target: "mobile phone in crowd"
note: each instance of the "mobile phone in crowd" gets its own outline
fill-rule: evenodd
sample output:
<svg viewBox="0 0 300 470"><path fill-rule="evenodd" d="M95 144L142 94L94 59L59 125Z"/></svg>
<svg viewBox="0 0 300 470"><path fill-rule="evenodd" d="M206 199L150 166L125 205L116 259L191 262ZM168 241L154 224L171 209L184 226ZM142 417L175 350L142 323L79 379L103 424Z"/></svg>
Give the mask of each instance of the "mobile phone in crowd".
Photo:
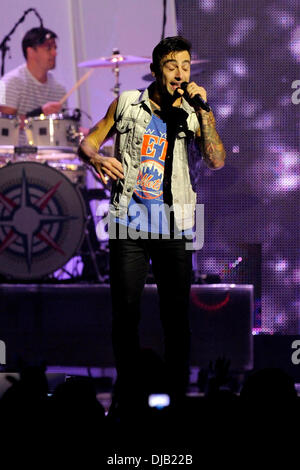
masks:
<svg viewBox="0 0 300 470"><path fill-rule="evenodd" d="M149 407L154 408L161 409L166 407L170 405L170 396L167 394L150 394L148 398L148 403Z"/></svg>

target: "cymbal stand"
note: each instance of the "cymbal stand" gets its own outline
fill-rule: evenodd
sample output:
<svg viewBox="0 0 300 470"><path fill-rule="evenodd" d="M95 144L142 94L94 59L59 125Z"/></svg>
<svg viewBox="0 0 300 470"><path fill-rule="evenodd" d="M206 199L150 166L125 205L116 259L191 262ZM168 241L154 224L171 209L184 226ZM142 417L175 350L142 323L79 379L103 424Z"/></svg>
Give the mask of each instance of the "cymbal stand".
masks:
<svg viewBox="0 0 300 470"><path fill-rule="evenodd" d="M118 98L120 94L120 86L121 84L119 80L120 72L119 61L117 57L116 57L115 61L115 65L112 70L114 74L115 78L115 84L113 89L110 90L114 93L114 94L116 98ZM115 147L116 139L114 135L112 138L112 156L115 154L114 149L115 151ZM112 55L114 55L118 56L120 53L119 49L115 48Z"/></svg>
<svg viewBox="0 0 300 470"><path fill-rule="evenodd" d="M115 83L114 88L110 91L114 91L113 92L117 99L118 98L120 93L120 87L121 83L119 81L120 70L119 65L119 61L117 57L116 57L115 61L115 65L112 70L115 76ZM118 49L113 49L113 54L111 55L115 55L118 56L120 53Z"/></svg>
<svg viewBox="0 0 300 470"><path fill-rule="evenodd" d="M91 259L96 275L98 282L103 283L105 282L106 278L101 275L98 265L95 252L92 245L88 228L86 226L85 231L85 237L89 250L89 252Z"/></svg>

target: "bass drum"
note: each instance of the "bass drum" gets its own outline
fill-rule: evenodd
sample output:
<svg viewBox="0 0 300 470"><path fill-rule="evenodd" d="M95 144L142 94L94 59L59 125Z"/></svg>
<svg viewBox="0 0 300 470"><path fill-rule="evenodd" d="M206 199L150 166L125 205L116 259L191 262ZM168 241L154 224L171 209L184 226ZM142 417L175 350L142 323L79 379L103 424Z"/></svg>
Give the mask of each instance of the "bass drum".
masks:
<svg viewBox="0 0 300 470"><path fill-rule="evenodd" d="M9 278L28 280L41 278L54 272L63 265L78 252L84 237L86 218L85 203L79 191L65 175L53 168L36 162L19 162L8 164L0 168L0 273Z"/></svg>

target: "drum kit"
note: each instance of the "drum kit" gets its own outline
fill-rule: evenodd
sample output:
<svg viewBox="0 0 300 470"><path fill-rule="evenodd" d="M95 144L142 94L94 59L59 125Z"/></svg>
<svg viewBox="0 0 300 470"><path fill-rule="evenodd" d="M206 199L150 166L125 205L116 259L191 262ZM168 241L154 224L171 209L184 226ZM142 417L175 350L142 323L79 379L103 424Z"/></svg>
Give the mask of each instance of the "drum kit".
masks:
<svg viewBox="0 0 300 470"><path fill-rule="evenodd" d="M95 235L95 229L89 206L90 199L86 196L88 192L86 185L87 171L92 171L77 157L77 148L83 135L80 131L80 114L78 110L72 113L64 113L27 118L24 123L18 116L0 114L0 279L6 281L22 279L26 281L54 279L57 272L62 272L70 259L82 254L83 264L87 259L94 272L96 281L105 282L108 276L102 272L97 259L95 243L102 247ZM111 56L80 63L78 67L89 67L90 69L61 100L61 104L89 77L96 67L112 67L115 77L114 95L118 96L120 88L119 77L120 67L152 62L150 58L122 55L115 49ZM25 133L28 145L20 145L20 136ZM101 195L106 194L103 188Z"/></svg>
<svg viewBox="0 0 300 470"><path fill-rule="evenodd" d="M72 113L63 113L26 118L24 122L17 116L0 114L0 279L5 282L20 280L27 282L50 279L55 279L56 273L69 272L63 269L72 258L82 255L83 263L87 262L94 271L94 281L105 282L108 276L100 270L106 268L101 265L101 256L97 258L96 254L97 248L101 250L101 241L96 239L96 233L89 205L90 200L86 186L87 172L91 170L78 158L77 149L83 135L80 131L80 114L76 110ZM84 75L61 100L61 104L86 80L96 67L112 67L116 78L114 93L118 96L120 87L119 78L120 67L151 62L149 58L121 55L116 49L111 56L97 59L93 61L78 64L79 67L88 67L92 69ZM27 145L20 145L25 134ZM98 193L105 196L104 189Z"/></svg>

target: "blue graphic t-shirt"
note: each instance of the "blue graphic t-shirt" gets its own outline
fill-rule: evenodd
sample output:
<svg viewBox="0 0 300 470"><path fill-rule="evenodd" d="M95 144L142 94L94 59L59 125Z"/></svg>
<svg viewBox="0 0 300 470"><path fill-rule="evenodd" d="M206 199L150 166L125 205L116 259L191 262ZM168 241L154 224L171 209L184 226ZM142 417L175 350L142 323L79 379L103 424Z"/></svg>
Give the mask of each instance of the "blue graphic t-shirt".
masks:
<svg viewBox="0 0 300 470"><path fill-rule="evenodd" d="M141 162L136 184L128 208L127 218L124 219L118 218L117 222L125 224L137 230L150 233L169 233L168 217L166 216L163 195L163 189L164 167L168 143L166 139L166 123L153 113L152 118L145 131L141 149Z"/></svg>

